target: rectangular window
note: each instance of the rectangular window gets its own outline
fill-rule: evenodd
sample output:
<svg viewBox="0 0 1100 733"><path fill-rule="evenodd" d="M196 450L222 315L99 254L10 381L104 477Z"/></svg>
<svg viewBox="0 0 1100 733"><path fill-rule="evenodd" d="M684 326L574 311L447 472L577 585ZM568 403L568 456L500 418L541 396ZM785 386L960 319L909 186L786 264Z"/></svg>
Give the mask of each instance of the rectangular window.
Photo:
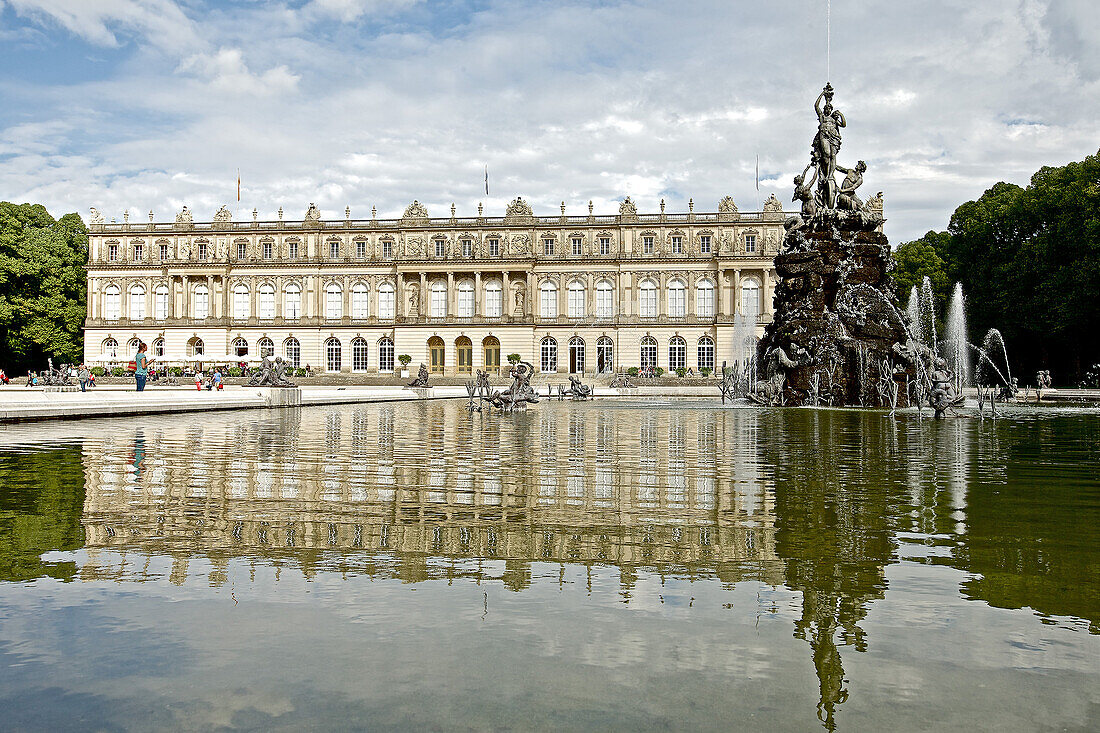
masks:
<svg viewBox="0 0 1100 733"><path fill-rule="evenodd" d="M330 288L325 292L326 314L326 318L330 320L338 320L342 318L342 291L337 288Z"/></svg>
<svg viewBox="0 0 1100 733"><path fill-rule="evenodd" d="M612 291L610 287L601 287L597 286L596 297L596 303L597 317L604 318L609 318L613 316Z"/></svg>
<svg viewBox="0 0 1100 733"><path fill-rule="evenodd" d="M117 321L120 317L121 297L117 288L109 289L104 295L104 312L106 320Z"/></svg>
<svg viewBox="0 0 1100 733"><path fill-rule="evenodd" d="M655 317L658 315L657 310L657 291L655 287L646 288L644 286L640 291L639 303L640 315L643 317Z"/></svg>
<svg viewBox="0 0 1100 733"><path fill-rule="evenodd" d="M194 296L194 317L197 319L204 319L208 317L209 309L209 295L205 288L195 291Z"/></svg>
<svg viewBox="0 0 1100 733"><path fill-rule="evenodd" d="M489 247L489 253L490 257L496 257L500 255L499 239L495 238L488 239Z"/></svg>
<svg viewBox="0 0 1100 733"><path fill-rule="evenodd" d="M441 318L447 316L447 289L438 287L431 290L431 316Z"/></svg>
<svg viewBox="0 0 1100 733"><path fill-rule="evenodd" d="M273 287L269 286L260 287L258 309L260 318L266 320L271 320L275 318L275 291Z"/></svg>
<svg viewBox="0 0 1100 733"><path fill-rule="evenodd" d="M335 259L340 257L340 242L330 242L330 258Z"/></svg>
<svg viewBox="0 0 1100 733"><path fill-rule="evenodd" d="M109 244L108 247L108 261L114 262L118 260L118 244Z"/></svg>
<svg viewBox="0 0 1100 733"><path fill-rule="evenodd" d="M237 245L237 259L245 259L247 256L247 245L243 242L239 242Z"/></svg>
<svg viewBox="0 0 1100 733"><path fill-rule="evenodd" d="M654 237L650 236L644 236L643 239L643 254L652 254L654 249Z"/></svg>
<svg viewBox="0 0 1100 733"><path fill-rule="evenodd" d="M154 317L158 320L166 320L168 312L168 300L169 294L168 289L165 287L156 289L154 296Z"/></svg>
<svg viewBox="0 0 1100 733"><path fill-rule="evenodd" d="M682 254L683 250L683 242L682 237L678 236L673 236L671 239L671 248L673 254Z"/></svg>
<svg viewBox="0 0 1100 733"><path fill-rule="evenodd" d="M675 318L681 318L685 316L686 298L686 290L682 287L670 287L668 290L668 316Z"/></svg>
<svg viewBox="0 0 1100 733"><path fill-rule="evenodd" d="M573 256L582 256L582 241L580 237L575 237L571 239L572 253Z"/></svg>
<svg viewBox="0 0 1100 733"><path fill-rule="evenodd" d="M288 244L288 252L289 258L294 259L298 257L298 241L290 241Z"/></svg>
<svg viewBox="0 0 1100 733"><path fill-rule="evenodd" d="M754 253L756 250L756 236L751 234L745 236L745 249L746 253Z"/></svg>
<svg viewBox="0 0 1100 733"><path fill-rule="evenodd" d="M159 247L160 260L167 260L169 256L169 248L167 244L161 244Z"/></svg>
<svg viewBox="0 0 1100 733"><path fill-rule="evenodd" d="M541 293L540 306L540 315L544 318L556 318L558 314L558 294L556 288L544 288L539 292Z"/></svg>
<svg viewBox="0 0 1100 733"><path fill-rule="evenodd" d="M473 317L474 313L474 294L473 289L467 286L460 285L458 290L456 308L458 316L466 318Z"/></svg>
<svg viewBox="0 0 1100 733"><path fill-rule="evenodd" d="M367 248L367 242L361 240L356 242L356 257L360 259L366 258Z"/></svg>
<svg viewBox="0 0 1100 733"><path fill-rule="evenodd" d="M462 255L464 257L472 257L472 240L467 239L463 239L461 243Z"/></svg>
<svg viewBox="0 0 1100 733"><path fill-rule="evenodd" d="M446 250L446 245L445 240L435 240L435 257L444 257Z"/></svg>
<svg viewBox="0 0 1100 733"><path fill-rule="evenodd" d="M262 246L262 255L263 259L268 260L272 259L273 255L273 243L269 242L264 242Z"/></svg>
<svg viewBox="0 0 1100 733"><path fill-rule="evenodd" d="M486 289L485 296L485 313L486 317L495 318L502 316L502 290L498 287Z"/></svg>
<svg viewBox="0 0 1100 733"><path fill-rule="evenodd" d="M550 238L546 238L544 241L544 256L554 256L554 240Z"/></svg>
<svg viewBox="0 0 1100 733"><path fill-rule="evenodd" d="M610 239L609 237L601 237L599 240L600 255L609 255L611 250Z"/></svg>
<svg viewBox="0 0 1100 733"><path fill-rule="evenodd" d="M584 318L586 314L586 290L582 288L571 288L568 291L568 314L570 318Z"/></svg>
<svg viewBox="0 0 1100 733"><path fill-rule="evenodd" d="M296 320L300 317L301 301L301 295L299 290L296 288L288 288L285 292L285 297L284 318L292 320Z"/></svg>
<svg viewBox="0 0 1100 733"><path fill-rule="evenodd" d="M708 235L702 235L700 238L700 252L704 254L711 254L711 237Z"/></svg>
<svg viewBox="0 0 1100 733"><path fill-rule="evenodd" d="M145 293L144 289L135 289L130 292L130 311L129 316L131 320L143 320L145 317Z"/></svg>
<svg viewBox="0 0 1100 733"><path fill-rule="evenodd" d="M365 319L369 317L369 292L366 288L358 287L352 289L352 318L357 319Z"/></svg>
<svg viewBox="0 0 1100 733"><path fill-rule="evenodd" d="M198 260L206 260L208 255L208 245L205 243L198 243Z"/></svg>
<svg viewBox="0 0 1100 733"><path fill-rule="evenodd" d="M247 320L250 316L250 296L248 290L242 288L233 292L233 310L234 318L240 320Z"/></svg>
<svg viewBox="0 0 1100 733"><path fill-rule="evenodd" d="M395 304L395 294L391 287L380 289L378 298L379 298L378 308L379 310L379 317L383 319L390 319L394 318Z"/></svg>
<svg viewBox="0 0 1100 733"><path fill-rule="evenodd" d="M144 253L144 248L142 244L134 245L133 252L133 256L135 261L139 261L143 259Z"/></svg>
<svg viewBox="0 0 1100 733"><path fill-rule="evenodd" d="M393 254L393 242L389 240L382 240L382 254L383 258L388 259L392 258Z"/></svg>
<svg viewBox="0 0 1100 733"><path fill-rule="evenodd" d="M392 341L386 340L382 341L379 347L379 371L384 372L390 372L394 371L394 347Z"/></svg>

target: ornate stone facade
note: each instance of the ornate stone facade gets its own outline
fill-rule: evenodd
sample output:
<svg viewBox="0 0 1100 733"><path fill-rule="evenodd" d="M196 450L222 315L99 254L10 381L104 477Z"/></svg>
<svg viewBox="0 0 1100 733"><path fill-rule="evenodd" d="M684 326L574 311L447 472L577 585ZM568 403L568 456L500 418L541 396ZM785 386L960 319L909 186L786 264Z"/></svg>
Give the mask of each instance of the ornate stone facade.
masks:
<svg viewBox="0 0 1100 733"><path fill-rule="evenodd" d="M745 328L759 336L771 317L774 258L782 236L783 214L770 199L767 212L740 212L727 196L716 213L638 214L632 201L625 200L618 215L537 216L521 197L512 201L505 216L431 218L426 207L415 200L399 219L323 220L312 205L302 221L233 221L224 207L211 223L196 223L186 208L171 223L107 224L93 216L90 222L85 360L90 363L128 362L134 338L150 343L155 357L170 363L258 361L265 353L322 371L388 372L400 367L396 356L406 353L438 374L471 374L479 367L495 373L513 352L545 372L593 374L636 366L710 368L743 356Z"/></svg>

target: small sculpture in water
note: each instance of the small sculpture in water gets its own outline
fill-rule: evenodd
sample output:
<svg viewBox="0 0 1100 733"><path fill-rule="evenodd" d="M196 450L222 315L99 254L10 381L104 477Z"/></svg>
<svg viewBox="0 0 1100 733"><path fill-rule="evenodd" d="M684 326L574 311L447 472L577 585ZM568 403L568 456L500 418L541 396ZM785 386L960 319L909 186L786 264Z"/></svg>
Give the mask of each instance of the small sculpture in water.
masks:
<svg viewBox="0 0 1100 733"><path fill-rule="evenodd" d="M475 411L482 412L482 401L486 399L491 399L492 395L492 390L489 381L488 373L479 369L475 380L471 380L466 383L466 387L468 395L467 410L471 412Z"/></svg>
<svg viewBox="0 0 1100 733"><path fill-rule="evenodd" d="M429 372L425 364L421 363L419 369L417 377L407 386L417 388L424 388L428 387Z"/></svg>
<svg viewBox="0 0 1100 733"><path fill-rule="evenodd" d="M253 371L248 383L251 386L290 387L297 386L288 379L289 364L281 357L277 357L273 362L268 355L264 354L259 367Z"/></svg>
<svg viewBox="0 0 1100 733"><path fill-rule="evenodd" d="M940 418L944 417L947 410L957 399L953 383L953 375L947 366L946 360L941 357L936 357L934 367L929 376L932 386L931 392L929 396L929 404L933 408L935 417Z"/></svg>
<svg viewBox="0 0 1100 733"><path fill-rule="evenodd" d="M621 372L620 371L612 380L609 385L612 388L620 389L625 388L635 388L636 386L631 380L628 374Z"/></svg>
<svg viewBox="0 0 1100 733"><path fill-rule="evenodd" d="M527 362L520 361L509 371L513 381L509 388L502 392L494 392L490 401L494 406L506 411L511 411L521 406L525 407L527 403L535 404L539 402L538 395L529 383L534 371L533 365Z"/></svg>
<svg viewBox="0 0 1100 733"><path fill-rule="evenodd" d="M593 390L591 386L584 385L580 382L579 378L574 375L569 375L569 388L560 388L559 398L568 398L574 400L585 400L593 397Z"/></svg>

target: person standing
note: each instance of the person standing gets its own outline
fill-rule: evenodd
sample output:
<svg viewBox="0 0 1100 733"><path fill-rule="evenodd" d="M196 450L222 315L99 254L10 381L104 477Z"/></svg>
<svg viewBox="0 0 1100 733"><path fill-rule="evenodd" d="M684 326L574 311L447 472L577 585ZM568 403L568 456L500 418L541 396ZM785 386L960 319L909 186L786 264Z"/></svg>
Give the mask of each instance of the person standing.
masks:
<svg viewBox="0 0 1100 733"><path fill-rule="evenodd" d="M223 378L220 369L215 369L213 377L213 381L214 389L217 391L223 390L222 389Z"/></svg>
<svg viewBox="0 0 1100 733"><path fill-rule="evenodd" d="M135 368L135 377L137 392L143 392L148 376L148 367L150 362L145 353L149 347L142 341L138 347L138 351L134 358Z"/></svg>
<svg viewBox="0 0 1100 733"><path fill-rule="evenodd" d="M203 374L200 369L196 369L194 377L195 382L196 386L196 390L201 392L203 380Z"/></svg>
<svg viewBox="0 0 1100 733"><path fill-rule="evenodd" d="M91 374L86 365L82 364L78 372L78 380L82 392L86 392L87 387Z"/></svg>

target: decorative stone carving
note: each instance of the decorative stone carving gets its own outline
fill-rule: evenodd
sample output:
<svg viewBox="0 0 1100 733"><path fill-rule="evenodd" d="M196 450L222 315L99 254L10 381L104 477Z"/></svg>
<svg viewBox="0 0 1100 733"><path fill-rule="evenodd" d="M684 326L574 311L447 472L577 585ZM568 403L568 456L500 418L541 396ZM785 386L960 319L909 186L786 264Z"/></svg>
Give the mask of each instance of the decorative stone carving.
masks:
<svg viewBox="0 0 1100 733"><path fill-rule="evenodd" d="M527 234L521 233L513 235L510 241L511 252L516 255L526 255L530 254L530 240Z"/></svg>
<svg viewBox="0 0 1100 733"><path fill-rule="evenodd" d="M175 216L175 224L177 228L184 229L190 229L193 225L193 219L192 214L188 207L184 206L180 212Z"/></svg>
<svg viewBox="0 0 1100 733"><path fill-rule="evenodd" d="M403 224L412 224L427 225L430 217L427 208L415 199L405 210L401 219Z"/></svg>
<svg viewBox="0 0 1100 733"><path fill-rule="evenodd" d="M505 219L524 219L533 217L533 211L529 204L521 197L517 197L507 206Z"/></svg>
<svg viewBox="0 0 1100 733"><path fill-rule="evenodd" d="M419 367L417 378L407 386L415 388L424 388L428 387L429 373L425 364L421 363Z"/></svg>
<svg viewBox="0 0 1100 733"><path fill-rule="evenodd" d="M225 205L222 205L215 214L213 220L215 227L222 228L226 228L232 221L232 214Z"/></svg>
<svg viewBox="0 0 1100 733"><path fill-rule="evenodd" d="M782 205L773 192L764 203L762 209L764 214L775 213L782 214Z"/></svg>
<svg viewBox="0 0 1100 733"><path fill-rule="evenodd" d="M90 212L89 225L101 225L104 223L104 219L102 215L95 207L91 207Z"/></svg>
<svg viewBox="0 0 1100 733"><path fill-rule="evenodd" d="M869 212L876 213L880 216L883 214L884 206L883 192L879 191L878 193L868 199L864 206Z"/></svg>
<svg viewBox="0 0 1100 733"><path fill-rule="evenodd" d="M514 304L513 315L522 317L525 313L525 286L522 284L516 284L514 291Z"/></svg>
<svg viewBox="0 0 1100 733"><path fill-rule="evenodd" d="M411 237L406 240L406 255L413 257L424 257L424 246L422 238L418 237Z"/></svg>
<svg viewBox="0 0 1100 733"><path fill-rule="evenodd" d="M311 202L308 208L303 221L304 226L319 227L321 224L321 214L318 208Z"/></svg>
<svg viewBox="0 0 1100 733"><path fill-rule="evenodd" d="M407 287L408 307L407 315L411 317L417 317L419 314L419 309L420 289L419 285L411 284Z"/></svg>
<svg viewBox="0 0 1100 733"><path fill-rule="evenodd" d="M625 221L637 221L637 209L635 204L629 196L627 196L620 205L619 209L620 217Z"/></svg>

